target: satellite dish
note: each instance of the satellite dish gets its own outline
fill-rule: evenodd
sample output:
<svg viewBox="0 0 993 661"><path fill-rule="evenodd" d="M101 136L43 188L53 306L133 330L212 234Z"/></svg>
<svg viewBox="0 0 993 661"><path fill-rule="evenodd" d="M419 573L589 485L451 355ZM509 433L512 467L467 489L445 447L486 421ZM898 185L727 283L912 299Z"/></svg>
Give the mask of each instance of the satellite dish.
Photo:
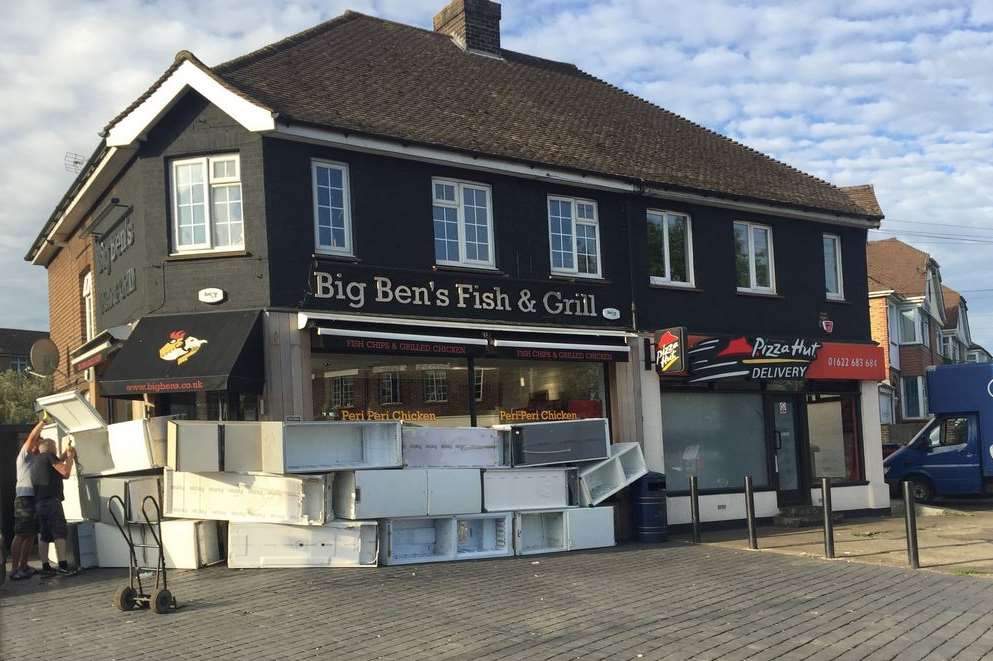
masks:
<svg viewBox="0 0 993 661"><path fill-rule="evenodd" d="M30 360L32 371L42 376L49 376L55 373L60 361L60 354L57 346L50 338L41 338L33 343L30 350Z"/></svg>

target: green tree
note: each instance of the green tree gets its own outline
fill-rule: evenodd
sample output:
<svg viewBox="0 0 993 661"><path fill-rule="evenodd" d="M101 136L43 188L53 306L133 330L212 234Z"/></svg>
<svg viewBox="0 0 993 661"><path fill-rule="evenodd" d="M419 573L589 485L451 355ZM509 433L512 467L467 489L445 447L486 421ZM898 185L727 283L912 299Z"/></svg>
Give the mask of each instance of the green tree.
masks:
<svg viewBox="0 0 993 661"><path fill-rule="evenodd" d="M36 398L52 393L52 383L50 378L43 378L11 370L0 372L0 424L20 424L34 422L37 418L34 409L34 403Z"/></svg>

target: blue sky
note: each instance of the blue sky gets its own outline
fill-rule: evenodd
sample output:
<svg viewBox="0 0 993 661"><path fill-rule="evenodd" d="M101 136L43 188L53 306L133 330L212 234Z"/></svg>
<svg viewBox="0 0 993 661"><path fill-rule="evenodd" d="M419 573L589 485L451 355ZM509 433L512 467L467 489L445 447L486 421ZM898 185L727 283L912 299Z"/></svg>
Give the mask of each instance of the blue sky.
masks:
<svg viewBox="0 0 993 661"><path fill-rule="evenodd" d="M966 294L975 339L993 348L993 65L993 0L881 0L765 2L621 0L506 0L503 4L503 44L507 48L574 63L590 73L839 186L873 182L888 220L874 238L895 235L929 252L940 262L945 283ZM65 152L91 153L101 126L136 97L169 65L176 51L188 48L209 64L218 63L351 9L427 27L444 0L189 1L103 0L76 3L38 0L0 8L0 102L6 115L0 127L0 263L6 286L0 290L0 327L47 328L48 315L45 271L20 261L32 239L72 179L62 166Z"/></svg>

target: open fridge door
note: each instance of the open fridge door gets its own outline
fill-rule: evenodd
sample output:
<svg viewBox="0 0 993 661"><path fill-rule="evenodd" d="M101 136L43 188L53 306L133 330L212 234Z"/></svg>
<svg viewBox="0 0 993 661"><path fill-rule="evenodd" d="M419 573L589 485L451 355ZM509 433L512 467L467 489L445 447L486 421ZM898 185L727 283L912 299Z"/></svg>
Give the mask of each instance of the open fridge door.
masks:
<svg viewBox="0 0 993 661"><path fill-rule="evenodd" d="M79 392L69 391L41 397L36 400L36 409L43 411L67 434L71 436L62 447L70 444L77 452L76 470L81 475L96 475L115 468L110 448L107 427L105 421L89 402Z"/></svg>

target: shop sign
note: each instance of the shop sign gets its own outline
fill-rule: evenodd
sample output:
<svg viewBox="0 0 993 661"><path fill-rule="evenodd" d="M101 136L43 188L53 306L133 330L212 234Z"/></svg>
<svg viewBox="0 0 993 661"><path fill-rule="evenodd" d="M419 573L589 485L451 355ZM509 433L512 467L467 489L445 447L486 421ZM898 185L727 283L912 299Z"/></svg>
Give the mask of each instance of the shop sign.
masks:
<svg viewBox="0 0 993 661"><path fill-rule="evenodd" d="M100 292L101 313L106 313L137 290L137 282L136 269L131 267L114 280L108 288Z"/></svg>
<svg viewBox="0 0 993 661"><path fill-rule="evenodd" d="M483 347L478 345L408 340L375 339L361 337L361 331L356 331L356 337L321 336L324 350L337 353L368 353L419 356L439 356L466 357L472 355L477 356L482 354Z"/></svg>
<svg viewBox="0 0 993 661"><path fill-rule="evenodd" d="M628 354L624 352L590 350L586 349L557 349L541 348L543 349L509 347L491 351L486 355L492 355L527 360L575 361L584 362L627 362Z"/></svg>
<svg viewBox="0 0 993 661"><path fill-rule="evenodd" d="M759 381L776 380L801 380L807 378L808 369L818 356L823 343L802 338L778 339L757 336L753 337L739 337L728 340L711 338L698 342L690 352L690 363L691 383L736 379Z"/></svg>
<svg viewBox="0 0 993 661"><path fill-rule="evenodd" d="M223 302L226 297L226 292L222 289L214 287L205 288L198 291L198 300L203 303L208 304L217 304Z"/></svg>
<svg viewBox="0 0 993 661"><path fill-rule="evenodd" d="M686 353L686 329L682 327L664 329L657 336L655 351L655 363L657 372L661 376L683 376L687 374Z"/></svg>
<svg viewBox="0 0 993 661"><path fill-rule="evenodd" d="M415 315L425 317L479 318L564 325L594 326L598 325L629 326L631 321L621 312L629 307L609 295L618 288L609 284L593 283L528 282L524 286L504 277L484 275L476 276L441 271L424 275L413 272L398 272L388 273L359 266L324 268L319 263L312 273L309 293L304 304L318 308L396 315Z"/></svg>
<svg viewBox="0 0 993 661"><path fill-rule="evenodd" d="M886 377L882 347L873 345L844 343L825 343L816 361L808 368L807 379L877 381L884 381Z"/></svg>
<svg viewBox="0 0 993 661"><path fill-rule="evenodd" d="M110 275L114 262L128 251L135 241L135 233L132 218L129 213L118 226L103 238L95 243L95 260L99 273Z"/></svg>

